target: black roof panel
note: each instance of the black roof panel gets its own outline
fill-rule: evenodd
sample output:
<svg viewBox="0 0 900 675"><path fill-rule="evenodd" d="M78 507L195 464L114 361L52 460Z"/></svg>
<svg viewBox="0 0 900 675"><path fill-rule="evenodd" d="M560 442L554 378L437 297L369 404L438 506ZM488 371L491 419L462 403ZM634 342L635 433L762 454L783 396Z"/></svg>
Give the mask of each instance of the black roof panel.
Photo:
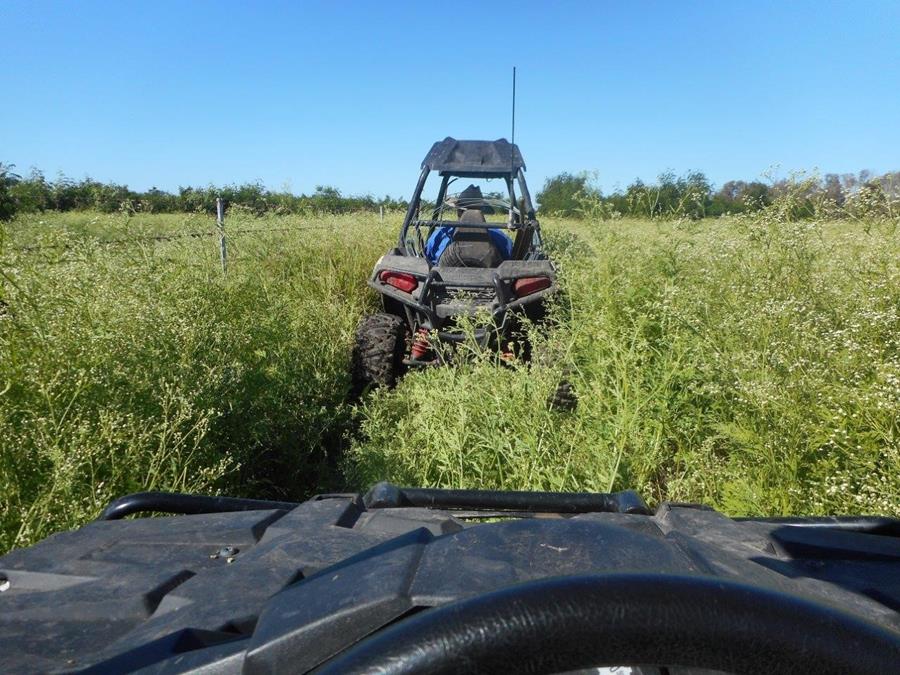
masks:
<svg viewBox="0 0 900 675"><path fill-rule="evenodd" d="M448 137L443 140L435 143L423 161L422 167L445 174L450 174L468 177L481 177L495 175L508 175L526 167L518 146L510 144L505 138L491 141L458 140Z"/></svg>

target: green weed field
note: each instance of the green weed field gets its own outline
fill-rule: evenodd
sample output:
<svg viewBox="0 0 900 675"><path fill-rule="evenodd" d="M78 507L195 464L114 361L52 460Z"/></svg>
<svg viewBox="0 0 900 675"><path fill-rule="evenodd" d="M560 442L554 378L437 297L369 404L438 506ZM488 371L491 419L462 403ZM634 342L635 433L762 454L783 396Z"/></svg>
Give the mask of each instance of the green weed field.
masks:
<svg viewBox="0 0 900 675"><path fill-rule="evenodd" d="M530 366L501 367L490 354L469 353L459 366L411 374L393 391L375 392L355 407L347 403L349 350L356 322L377 300L364 285L372 264L394 241L399 215L382 224L371 214L323 217L229 215L229 271L222 276L215 236L165 236L209 232L215 224L205 216L74 213L25 215L3 226L0 259L0 552L92 519L110 499L128 492L152 489L300 498L316 490L360 487L377 480L433 486L608 490L636 488L652 503L664 499L704 501L731 514L900 513L900 229L894 221L793 222L777 205L749 218L692 222L544 220L545 230L565 288ZM573 382L580 402L572 413L549 409L547 401L562 376Z"/></svg>

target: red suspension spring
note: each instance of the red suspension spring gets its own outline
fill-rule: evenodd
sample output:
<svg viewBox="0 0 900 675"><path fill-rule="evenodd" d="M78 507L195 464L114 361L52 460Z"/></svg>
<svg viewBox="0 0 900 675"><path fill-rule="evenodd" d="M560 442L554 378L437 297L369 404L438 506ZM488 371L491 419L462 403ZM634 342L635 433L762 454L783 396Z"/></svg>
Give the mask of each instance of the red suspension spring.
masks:
<svg viewBox="0 0 900 675"><path fill-rule="evenodd" d="M429 333L428 329L420 327L416 331L411 348L411 357L416 360L420 360L430 352L430 345L428 337Z"/></svg>

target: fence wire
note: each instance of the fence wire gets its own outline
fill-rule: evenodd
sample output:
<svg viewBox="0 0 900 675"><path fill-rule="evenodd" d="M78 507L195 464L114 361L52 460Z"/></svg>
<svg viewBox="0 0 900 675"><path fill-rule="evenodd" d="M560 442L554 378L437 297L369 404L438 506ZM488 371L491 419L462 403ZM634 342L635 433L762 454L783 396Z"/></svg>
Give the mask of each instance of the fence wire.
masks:
<svg viewBox="0 0 900 675"><path fill-rule="evenodd" d="M6 247L8 251L25 253L36 252L43 250L70 250L76 248L84 243L89 243L104 246L124 246L152 242L163 242L189 238L201 238L219 235L218 229L209 231L177 233L165 235L158 235L117 239L88 239L78 244L50 244L15 246ZM252 228L233 230L226 230L226 236L275 232L314 230L332 230L337 228L327 225L282 227L272 228Z"/></svg>

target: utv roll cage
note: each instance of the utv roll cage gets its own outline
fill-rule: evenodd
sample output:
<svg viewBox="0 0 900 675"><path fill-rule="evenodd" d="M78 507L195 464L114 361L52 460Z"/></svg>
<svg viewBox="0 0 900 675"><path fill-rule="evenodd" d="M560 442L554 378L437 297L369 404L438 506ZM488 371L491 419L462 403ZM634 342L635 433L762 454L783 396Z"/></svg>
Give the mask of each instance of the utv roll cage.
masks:
<svg viewBox="0 0 900 675"><path fill-rule="evenodd" d="M536 258L541 243L540 228L524 175L525 164L518 147L503 139L492 141L477 141L459 140L449 137L435 143L422 162L420 175L400 231L398 248L407 255L425 258L425 243L435 228L458 224L443 219L444 208L448 187L455 178L492 179L503 179L508 197L508 219L505 224L500 222L466 223L468 228L504 228L515 232L511 260L530 260ZM436 172L441 178L438 194L430 219L419 218L422 207L422 193L431 172ZM415 230L415 238L410 237L410 228ZM515 196L518 183L519 199Z"/></svg>
<svg viewBox="0 0 900 675"><path fill-rule="evenodd" d="M503 358L529 360L530 344L524 324L536 324L545 319L548 299L558 291L556 268L544 252L540 228L524 175L525 164L518 147L502 138L496 141L460 140L448 137L433 144L421 164L421 172L400 230L398 244L377 260L367 285L380 295L383 311L363 316L357 328L351 360L352 392L356 397L372 386L393 386L409 367L442 365L453 360L453 346L470 339L458 322L462 317L475 318L479 324L470 335L481 348L498 348ZM474 184L451 194L450 185L459 179L498 180L506 186L506 193L486 191ZM433 172L441 178L435 204L423 198L426 181ZM506 212L507 219L484 217Z"/></svg>

